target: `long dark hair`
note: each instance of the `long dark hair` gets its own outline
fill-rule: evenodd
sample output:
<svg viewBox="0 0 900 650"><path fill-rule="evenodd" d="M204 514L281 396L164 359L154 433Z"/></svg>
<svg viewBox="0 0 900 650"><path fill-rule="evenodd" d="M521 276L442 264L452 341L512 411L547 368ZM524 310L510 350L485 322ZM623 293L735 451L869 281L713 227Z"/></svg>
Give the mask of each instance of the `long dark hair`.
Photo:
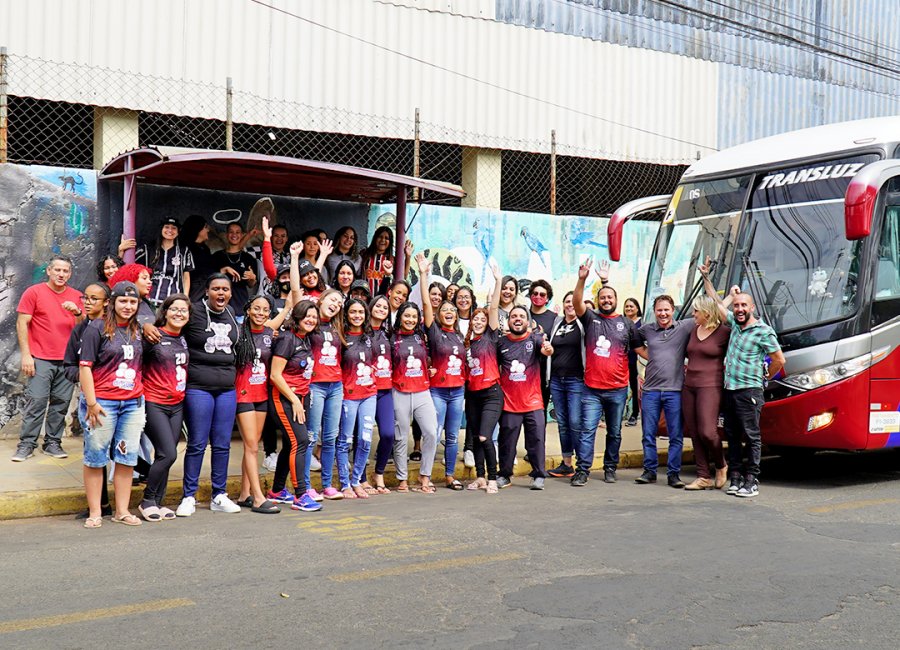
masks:
<svg viewBox="0 0 900 650"><path fill-rule="evenodd" d="M299 334L298 330L300 322L305 318L310 309L315 311L317 318L317 322L316 327L309 333L315 333L318 329L318 322L319 314L317 305L313 302L309 300L303 300L293 307L289 319L289 329L295 334Z"/></svg>
<svg viewBox="0 0 900 650"><path fill-rule="evenodd" d="M110 300L104 320L104 334L108 339L112 340L119 328L115 311L115 304L118 299L126 296L118 296ZM139 337L139 325L137 319L138 310L137 308L134 313L130 318L126 325L126 330L129 340L134 340ZM140 308L140 299L138 296L138 308Z"/></svg>
<svg viewBox="0 0 900 650"><path fill-rule="evenodd" d="M386 226L380 226L374 233L367 248L363 252L363 257L369 259L374 257L378 254L375 247L375 243L382 232L387 232L389 237L389 242L387 250L383 254L389 259L393 260L394 238L394 234L390 227ZM399 270L395 269L395 273ZM402 274L402 270L398 271Z"/></svg>
<svg viewBox="0 0 900 650"><path fill-rule="evenodd" d="M351 283L356 280L358 276L355 268L349 260L344 259L339 262L336 267L334 272L334 276L332 280L332 287L342 292L343 292L338 283L338 279L340 272L343 267L347 267L351 269L353 276ZM348 295L349 293L349 287L348 289Z"/></svg>
<svg viewBox="0 0 900 650"><path fill-rule="evenodd" d="M369 315L369 321L370 330L372 330L371 321L372 308L378 300L384 300L387 306L388 315L382 323L381 328L389 338L393 330L390 320L390 302L385 294L381 294L373 297L369 302L367 306Z"/></svg>
<svg viewBox="0 0 900 650"><path fill-rule="evenodd" d="M240 326L238 338L233 348L235 357L235 367L239 369L244 368L253 363L256 357L256 347L253 340L253 335L251 321L248 315L244 319ZM274 300L268 294L261 294L253 297L244 304L244 312L246 315L251 306L256 300L261 299L265 300L269 306L270 310L270 314L275 309Z"/></svg>
<svg viewBox="0 0 900 650"><path fill-rule="evenodd" d="M630 297L626 298L623 304L630 302L634 304L636 308L638 317L641 318L643 317L643 313L639 301L634 298Z"/></svg>
<svg viewBox="0 0 900 650"><path fill-rule="evenodd" d="M372 330L370 320L370 313L367 304L362 300L355 298L350 298L345 301L342 311L343 313L343 327L345 334L350 331L350 325L348 316L350 307L354 305L359 305L363 307L364 311L364 319L362 327L363 334L372 335Z"/></svg>
<svg viewBox="0 0 900 650"><path fill-rule="evenodd" d="M446 289L442 283L436 281L429 283L428 292L429 302L430 300L430 295L432 290L436 288L440 290L442 303L446 301Z"/></svg>
<svg viewBox="0 0 900 650"><path fill-rule="evenodd" d="M352 226L343 226L336 231L334 238L334 244L335 252L342 254L345 254L352 258L356 257L359 251L358 247L359 243L358 233L356 231ZM346 253L341 253L339 246L340 238L348 231L352 232L354 236L354 243L350 250Z"/></svg>
<svg viewBox="0 0 900 650"><path fill-rule="evenodd" d="M518 281L513 275L507 275L502 278L500 287L501 291L509 282L513 283L515 287L515 293L513 299L513 305L515 302L516 297L517 299L519 292L519 288Z"/></svg>
<svg viewBox="0 0 900 650"><path fill-rule="evenodd" d="M403 314L406 310L411 308L415 310L417 323L413 331L414 332L425 338L425 333L421 323L422 323L422 313L418 305L410 301L406 301L400 306L397 311L393 328L393 332L401 332L403 329L401 323L401 319Z"/></svg>
<svg viewBox="0 0 900 650"><path fill-rule="evenodd" d="M469 294L471 304L469 308L469 314L468 318L471 318L477 308L477 304L473 290L467 285L461 285L458 289L452 302L457 308L459 317L462 318L461 309L458 304L458 298L461 293L465 291Z"/></svg>
<svg viewBox="0 0 900 650"><path fill-rule="evenodd" d="M181 300L188 304L188 318L190 318L192 307L190 299L187 295L180 293L170 295L165 299L156 312L156 318L154 322L155 327L160 328L166 325L167 320L166 315L168 310L174 302Z"/></svg>
<svg viewBox="0 0 900 650"><path fill-rule="evenodd" d="M300 278L300 284L302 289L307 290L308 288L303 282L303 278L310 273L316 273L317 281L316 286L312 290L323 292L326 288L321 271L315 267L313 270L306 273Z"/></svg>
<svg viewBox="0 0 900 650"><path fill-rule="evenodd" d="M164 223L159 226L157 233L151 260L148 254L147 264L151 267L155 266L161 255L163 239L161 229L168 223ZM177 235L173 242L173 245L177 253L181 253L180 237L181 227L176 225L179 235Z"/></svg>
<svg viewBox="0 0 900 650"><path fill-rule="evenodd" d="M107 282L107 278L104 272L104 268L106 261L111 260L115 262L118 268L120 268L125 265L125 262L118 256L114 254L106 254L98 262L96 268L98 280L104 284Z"/></svg>

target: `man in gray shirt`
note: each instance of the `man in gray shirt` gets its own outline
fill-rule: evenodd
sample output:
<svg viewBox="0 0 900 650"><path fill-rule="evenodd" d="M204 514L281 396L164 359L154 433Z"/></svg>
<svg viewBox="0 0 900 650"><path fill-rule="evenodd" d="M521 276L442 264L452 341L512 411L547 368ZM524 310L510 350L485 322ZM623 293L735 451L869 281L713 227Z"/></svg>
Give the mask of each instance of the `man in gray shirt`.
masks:
<svg viewBox="0 0 900 650"><path fill-rule="evenodd" d="M656 322L646 324L636 332L636 353L648 361L641 399L642 421L642 441L644 456L643 473L635 482L639 484L655 483L657 479L658 459L656 441L660 413L664 412L669 440L667 469L668 485L674 488L683 488L684 484L679 477L683 444L683 434L681 404L681 394L684 378L684 362L687 344L693 327L693 321L673 322L674 302L669 295L660 295L654 301L653 307Z"/></svg>

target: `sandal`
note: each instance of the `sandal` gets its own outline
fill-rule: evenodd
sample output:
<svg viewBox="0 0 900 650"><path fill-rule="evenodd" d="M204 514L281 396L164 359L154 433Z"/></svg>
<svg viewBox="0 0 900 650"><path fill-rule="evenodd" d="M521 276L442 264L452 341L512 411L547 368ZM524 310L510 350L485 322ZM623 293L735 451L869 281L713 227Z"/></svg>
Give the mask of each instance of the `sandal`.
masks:
<svg viewBox="0 0 900 650"><path fill-rule="evenodd" d="M86 517L84 521L83 527L91 529L96 528L100 528L102 525L102 517Z"/></svg>
<svg viewBox="0 0 900 650"><path fill-rule="evenodd" d="M426 494L435 494L435 487L432 483L427 485L419 485L411 489L415 492Z"/></svg>
<svg viewBox="0 0 900 650"><path fill-rule="evenodd" d="M162 517L160 510L158 506L150 506L146 508L139 506L138 508L139 512L144 519L149 522L157 522L162 521Z"/></svg>
<svg viewBox="0 0 900 650"><path fill-rule="evenodd" d="M367 486L362 486L362 488L368 496L369 495L373 495L378 494L377 488L370 485L365 485Z"/></svg>
<svg viewBox="0 0 900 650"><path fill-rule="evenodd" d="M397 492L402 493L409 493L410 491L408 484L404 484L400 483L396 489Z"/></svg>
<svg viewBox="0 0 900 650"><path fill-rule="evenodd" d="M357 486L352 489L357 498L365 499L369 499L369 493L367 489L361 486Z"/></svg>
<svg viewBox="0 0 900 650"><path fill-rule="evenodd" d="M409 460L412 461L421 461L422 457L422 455L420 451L413 451L409 456Z"/></svg>
<svg viewBox="0 0 900 650"><path fill-rule="evenodd" d="M375 488L377 494L390 494L391 490L390 489L383 485L377 485Z"/></svg>
<svg viewBox="0 0 900 650"><path fill-rule="evenodd" d="M264 514L277 514L281 512L280 508L279 508L272 502L266 499L263 503L258 506L251 506L250 508L252 512ZM252 505L252 496L250 499Z"/></svg>
<svg viewBox="0 0 900 650"><path fill-rule="evenodd" d="M139 526L143 524L140 519L131 513L127 513L121 517L115 516L111 517L111 521L115 523L119 523L128 526Z"/></svg>
<svg viewBox="0 0 900 650"><path fill-rule="evenodd" d="M245 499L234 501L237 505L243 508L251 508L252 510L253 504L253 499L252 495L248 495Z"/></svg>
<svg viewBox="0 0 900 650"><path fill-rule="evenodd" d="M471 482L465 489L472 491L476 491L480 489L486 489L486 484L482 478L477 478L476 480Z"/></svg>
<svg viewBox="0 0 900 650"><path fill-rule="evenodd" d="M163 520L171 520L176 518L176 513L172 510L166 507L160 507L160 514Z"/></svg>
<svg viewBox="0 0 900 650"><path fill-rule="evenodd" d="M341 492L344 498L348 499L352 499L359 498L355 492L352 488L344 488Z"/></svg>
<svg viewBox="0 0 900 650"><path fill-rule="evenodd" d="M489 481L486 488L486 494L496 494L500 491L496 481Z"/></svg>
<svg viewBox="0 0 900 650"><path fill-rule="evenodd" d="M454 491L460 491L464 489L463 485L458 479L454 479L451 481L446 483L446 487Z"/></svg>

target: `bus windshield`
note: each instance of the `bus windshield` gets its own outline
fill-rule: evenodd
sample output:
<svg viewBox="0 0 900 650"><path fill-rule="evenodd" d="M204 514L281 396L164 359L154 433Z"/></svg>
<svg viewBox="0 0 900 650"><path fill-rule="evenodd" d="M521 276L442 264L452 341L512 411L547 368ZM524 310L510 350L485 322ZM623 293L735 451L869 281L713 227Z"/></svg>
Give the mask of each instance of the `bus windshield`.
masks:
<svg viewBox="0 0 900 650"><path fill-rule="evenodd" d="M741 247L747 255L735 263L742 263L742 284L762 306L758 311L768 316L775 331L782 332L807 328L816 324L849 316L857 310L857 283L860 243L846 240L844 226L844 195L850 180L863 166L878 159L878 155L868 155L762 173L757 176L747 211L746 241Z"/></svg>

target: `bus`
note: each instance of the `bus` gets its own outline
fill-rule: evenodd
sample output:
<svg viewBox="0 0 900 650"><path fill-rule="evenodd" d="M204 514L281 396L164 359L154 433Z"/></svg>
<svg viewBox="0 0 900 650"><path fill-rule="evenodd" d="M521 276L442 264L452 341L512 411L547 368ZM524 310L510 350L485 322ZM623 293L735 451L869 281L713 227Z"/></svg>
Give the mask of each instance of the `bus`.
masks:
<svg viewBox="0 0 900 650"><path fill-rule="evenodd" d="M674 296L679 318L690 318L693 298L704 291L697 267L711 259L710 277L721 296L734 284L753 296L757 316L774 328L787 360L783 371L767 385L761 423L763 443L776 453L806 450L863 450L900 446L900 153L900 117L886 117L813 127L755 141L717 152L692 164L684 173L672 195L648 197L619 207L608 224L610 259L618 262L622 253L622 228L631 218L661 221L648 269L644 305L663 293Z"/></svg>

